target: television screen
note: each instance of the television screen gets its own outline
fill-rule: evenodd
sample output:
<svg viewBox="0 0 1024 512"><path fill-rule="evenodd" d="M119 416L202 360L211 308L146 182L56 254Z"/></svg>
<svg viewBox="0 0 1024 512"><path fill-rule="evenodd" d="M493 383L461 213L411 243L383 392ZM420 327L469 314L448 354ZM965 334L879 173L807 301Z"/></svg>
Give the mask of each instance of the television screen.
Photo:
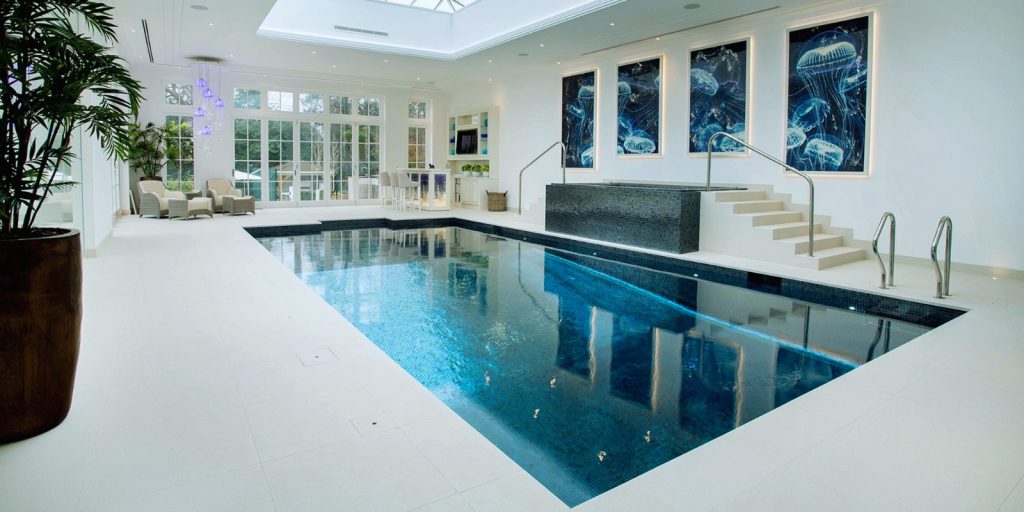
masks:
<svg viewBox="0 0 1024 512"><path fill-rule="evenodd" d="M478 129L472 129L470 130L462 130L458 131L456 141L456 154L477 154L478 150Z"/></svg>

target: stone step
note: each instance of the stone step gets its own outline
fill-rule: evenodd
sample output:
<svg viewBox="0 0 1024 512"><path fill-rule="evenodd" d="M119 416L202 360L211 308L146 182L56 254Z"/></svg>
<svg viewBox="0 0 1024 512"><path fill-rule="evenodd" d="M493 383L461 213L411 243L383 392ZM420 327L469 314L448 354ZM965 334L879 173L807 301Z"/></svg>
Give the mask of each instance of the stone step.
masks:
<svg viewBox="0 0 1024 512"><path fill-rule="evenodd" d="M802 213L794 211L776 211L772 212L762 212L747 214L743 215L750 218L752 226L763 226L767 225L801 221L803 217Z"/></svg>
<svg viewBox="0 0 1024 512"><path fill-rule="evenodd" d="M835 248L843 245L843 236L824 233L816 233L814 236L816 254L820 250ZM808 237L805 235L795 237L776 240L778 242L788 244L793 246L794 254L804 254L808 252L809 244Z"/></svg>
<svg viewBox="0 0 1024 512"><path fill-rule="evenodd" d="M731 205L733 213L740 214L779 211L783 210L784 204L782 201L774 200L751 200L749 201L739 201L727 203Z"/></svg>
<svg viewBox="0 0 1024 512"><path fill-rule="evenodd" d="M767 230L771 232L771 240L777 240L805 235L806 237L808 229L808 223L804 221L798 222L789 222L759 226L758 229ZM819 234L822 230L822 224L816 223L814 226L814 232Z"/></svg>
<svg viewBox="0 0 1024 512"><path fill-rule="evenodd" d="M821 250L815 249L815 256L811 259L816 260L816 265L812 268L824 269L847 263L861 260L866 257L866 251L863 249L844 246ZM804 255L803 257L811 258Z"/></svg>
<svg viewBox="0 0 1024 512"><path fill-rule="evenodd" d="M766 198L766 194L764 191L748 190L735 190L733 191L721 191L715 193L715 202L732 202L743 201L762 200Z"/></svg>

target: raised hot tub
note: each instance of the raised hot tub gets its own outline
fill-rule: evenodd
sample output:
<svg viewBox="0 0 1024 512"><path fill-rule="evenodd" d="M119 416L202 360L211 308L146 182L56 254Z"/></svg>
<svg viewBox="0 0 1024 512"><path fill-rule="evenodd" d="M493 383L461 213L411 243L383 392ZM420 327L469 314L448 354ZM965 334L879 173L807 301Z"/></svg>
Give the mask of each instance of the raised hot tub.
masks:
<svg viewBox="0 0 1024 512"><path fill-rule="evenodd" d="M700 192L705 191L705 186L665 184L631 183L612 183L556 184L547 185L546 195L545 230L640 247L681 253L698 251L700 219ZM712 190L740 190L735 187L713 187Z"/></svg>

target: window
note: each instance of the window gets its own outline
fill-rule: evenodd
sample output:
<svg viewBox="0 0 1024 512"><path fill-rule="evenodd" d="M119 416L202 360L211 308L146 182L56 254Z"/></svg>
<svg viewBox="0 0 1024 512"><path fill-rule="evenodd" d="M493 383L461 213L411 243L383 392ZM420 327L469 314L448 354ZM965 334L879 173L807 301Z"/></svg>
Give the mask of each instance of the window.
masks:
<svg viewBox="0 0 1024 512"><path fill-rule="evenodd" d="M167 105L193 105L193 90L191 85L167 84L165 90L165 100Z"/></svg>
<svg viewBox="0 0 1024 512"><path fill-rule="evenodd" d="M261 141L262 135L260 121L255 119L235 119L234 124L234 177L235 187L241 190L244 195L253 196L257 201L261 200Z"/></svg>
<svg viewBox="0 0 1024 512"><path fill-rule="evenodd" d="M409 119L427 119L427 103L422 101L410 101L409 106Z"/></svg>
<svg viewBox="0 0 1024 512"><path fill-rule="evenodd" d="M300 94L299 103L300 112L307 113L324 113L324 101L322 95L306 94Z"/></svg>
<svg viewBox="0 0 1024 512"><path fill-rule="evenodd" d="M294 151L294 133L292 121L281 121L269 120L268 125L268 200L273 201L292 201L292 190L293 172L292 167Z"/></svg>
<svg viewBox="0 0 1024 512"><path fill-rule="evenodd" d="M324 123L300 122L300 139L299 182L300 200L323 200L325 195L324 186Z"/></svg>
<svg viewBox="0 0 1024 512"><path fill-rule="evenodd" d="M331 199L345 200L349 199L348 180L352 177L353 163L353 124L345 124L331 123L330 128L331 174Z"/></svg>
<svg viewBox="0 0 1024 512"><path fill-rule="evenodd" d="M352 98L345 96L330 96L330 113L333 114L352 115Z"/></svg>
<svg viewBox="0 0 1024 512"><path fill-rule="evenodd" d="M167 166L166 175L166 188L170 190L190 191L194 190L194 157L193 120L191 116L186 116L166 115L165 132Z"/></svg>
<svg viewBox="0 0 1024 512"><path fill-rule="evenodd" d="M268 109L271 111L294 112L294 94L290 92L268 91L267 95L268 103Z"/></svg>
<svg viewBox="0 0 1024 512"><path fill-rule="evenodd" d="M371 116L375 117L380 116L380 104L378 98L358 98L358 115L365 116Z"/></svg>
<svg viewBox="0 0 1024 512"><path fill-rule="evenodd" d="M426 168L426 127L409 127L408 132L408 168L422 169Z"/></svg>
<svg viewBox="0 0 1024 512"><path fill-rule="evenodd" d="M248 109L259 110L261 104L260 91L255 89L242 89L234 88L234 107L240 109Z"/></svg>

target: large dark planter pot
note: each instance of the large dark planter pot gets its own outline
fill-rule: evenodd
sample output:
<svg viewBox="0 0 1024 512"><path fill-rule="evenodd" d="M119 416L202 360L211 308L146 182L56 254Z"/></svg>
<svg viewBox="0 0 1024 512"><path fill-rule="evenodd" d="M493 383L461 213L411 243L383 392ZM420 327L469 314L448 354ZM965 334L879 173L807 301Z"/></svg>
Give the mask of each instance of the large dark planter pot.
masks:
<svg viewBox="0 0 1024 512"><path fill-rule="evenodd" d="M62 233L47 237L0 240L0 355L0 443L15 441L43 433L59 425L66 417L70 409L79 350L82 313L82 266L80 237L78 230L62 230Z"/></svg>

